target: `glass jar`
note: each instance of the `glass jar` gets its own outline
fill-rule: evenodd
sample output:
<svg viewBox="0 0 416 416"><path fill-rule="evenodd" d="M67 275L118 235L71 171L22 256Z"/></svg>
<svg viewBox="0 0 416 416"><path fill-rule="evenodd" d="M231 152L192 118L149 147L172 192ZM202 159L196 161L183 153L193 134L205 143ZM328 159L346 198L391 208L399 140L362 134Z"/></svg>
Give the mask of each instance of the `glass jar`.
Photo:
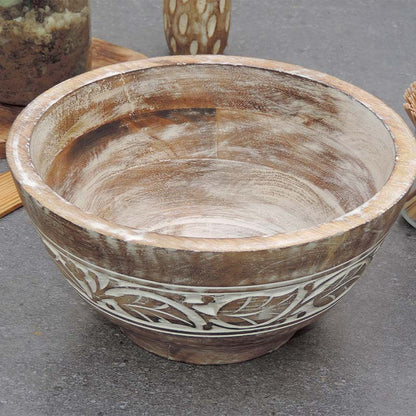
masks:
<svg viewBox="0 0 416 416"><path fill-rule="evenodd" d="M17 105L25 105L41 93L52 86L66 79L81 73L87 69L88 53L90 41L90 25L88 0L0 0L0 102Z"/></svg>

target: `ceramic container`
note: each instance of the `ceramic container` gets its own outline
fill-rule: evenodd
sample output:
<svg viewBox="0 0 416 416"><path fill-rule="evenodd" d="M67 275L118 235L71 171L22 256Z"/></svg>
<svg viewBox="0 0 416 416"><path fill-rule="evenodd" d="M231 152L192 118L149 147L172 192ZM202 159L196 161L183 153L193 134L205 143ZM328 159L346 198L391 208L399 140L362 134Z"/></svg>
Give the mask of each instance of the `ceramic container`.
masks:
<svg viewBox="0 0 416 416"><path fill-rule="evenodd" d="M416 151L413 136L402 119L381 101L358 88L330 76L288 64L248 58L211 56L191 57L163 57L119 64L93 71L67 81L41 95L22 112L12 128L7 145L8 160L27 211L47 249L71 285L88 303L121 327L141 347L167 358L197 364L229 363L247 360L272 351L289 340L296 331L317 319L345 295L367 267L402 208L416 172Z"/></svg>
<svg viewBox="0 0 416 416"><path fill-rule="evenodd" d="M222 54L227 45L231 19L231 0L164 0L163 5L163 17L165 36L171 54L193 55L200 54Z"/></svg>
<svg viewBox="0 0 416 416"><path fill-rule="evenodd" d="M25 105L39 94L54 85L66 79L83 72L87 69L88 52L90 37L89 7L88 0L0 0L0 102L17 105Z"/></svg>

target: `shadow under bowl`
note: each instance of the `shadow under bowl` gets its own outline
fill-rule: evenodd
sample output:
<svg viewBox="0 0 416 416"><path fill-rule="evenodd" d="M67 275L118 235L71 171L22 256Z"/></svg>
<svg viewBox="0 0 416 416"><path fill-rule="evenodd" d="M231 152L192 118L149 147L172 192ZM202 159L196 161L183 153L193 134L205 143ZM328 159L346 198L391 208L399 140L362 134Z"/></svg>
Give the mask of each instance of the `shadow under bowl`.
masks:
<svg viewBox="0 0 416 416"><path fill-rule="evenodd" d="M45 245L72 286L99 311L124 328L127 334L140 346L170 359L203 364L244 361L274 350L336 303L360 276L400 212L416 172L416 153L412 135L402 120L382 102L354 86L324 74L287 64L248 58L212 56L183 57L177 56L124 63L96 70L64 82L40 96L23 111L12 128L8 142L8 159L26 208Z"/></svg>

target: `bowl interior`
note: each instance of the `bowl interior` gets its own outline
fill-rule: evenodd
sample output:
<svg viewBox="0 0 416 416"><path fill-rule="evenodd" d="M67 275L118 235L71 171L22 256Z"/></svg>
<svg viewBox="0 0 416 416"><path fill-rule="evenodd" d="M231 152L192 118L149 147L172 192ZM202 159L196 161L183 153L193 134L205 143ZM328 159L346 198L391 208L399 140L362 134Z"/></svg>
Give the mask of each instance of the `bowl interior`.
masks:
<svg viewBox="0 0 416 416"><path fill-rule="evenodd" d="M55 103L41 119L34 131L31 142L31 155L35 167L45 182L58 194L81 209L112 222L141 230L186 237L230 238L272 235L313 227L343 215L363 204L378 192L388 179L394 166L395 150L391 136L381 121L360 102L330 86L298 76L254 67L216 64L189 64L148 68L114 75L80 87Z"/></svg>

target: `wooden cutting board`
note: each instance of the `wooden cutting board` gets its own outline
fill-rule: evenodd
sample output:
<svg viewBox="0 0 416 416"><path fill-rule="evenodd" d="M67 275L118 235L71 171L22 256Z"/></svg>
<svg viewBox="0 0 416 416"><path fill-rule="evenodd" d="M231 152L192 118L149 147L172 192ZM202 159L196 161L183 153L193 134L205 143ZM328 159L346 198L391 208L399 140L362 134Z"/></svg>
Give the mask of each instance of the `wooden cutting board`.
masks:
<svg viewBox="0 0 416 416"><path fill-rule="evenodd" d="M97 38L92 38L90 50L89 65L90 69L94 69L119 62L136 60L146 58L146 56L140 53L127 48L112 44ZM21 206L21 202L11 176L10 171L0 175L0 218ZM5 157L5 146L8 132L14 120L24 107L0 104L0 159Z"/></svg>
<svg viewBox="0 0 416 416"><path fill-rule="evenodd" d="M4 216L18 208L22 205L19 195L15 186L10 172L6 172L0 175L0 218Z"/></svg>

